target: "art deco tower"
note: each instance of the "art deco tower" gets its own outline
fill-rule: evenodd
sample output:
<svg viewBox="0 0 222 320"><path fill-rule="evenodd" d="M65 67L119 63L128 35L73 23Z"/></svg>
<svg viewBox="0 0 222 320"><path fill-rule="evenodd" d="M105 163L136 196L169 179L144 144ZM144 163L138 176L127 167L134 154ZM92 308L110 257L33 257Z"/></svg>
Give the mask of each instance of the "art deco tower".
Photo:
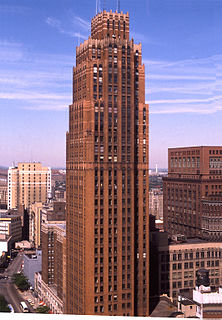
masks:
<svg viewBox="0 0 222 320"><path fill-rule="evenodd" d="M76 66L73 70L73 103L69 108L69 131L67 135L67 277L66 312L70 314L127 315L148 316L149 312L149 258L148 185L149 181L148 172L149 147L148 136L148 107L145 103L145 71L142 62L141 45L134 44L133 39L129 41L129 14L103 11L94 17L91 24L91 37L76 49Z"/></svg>

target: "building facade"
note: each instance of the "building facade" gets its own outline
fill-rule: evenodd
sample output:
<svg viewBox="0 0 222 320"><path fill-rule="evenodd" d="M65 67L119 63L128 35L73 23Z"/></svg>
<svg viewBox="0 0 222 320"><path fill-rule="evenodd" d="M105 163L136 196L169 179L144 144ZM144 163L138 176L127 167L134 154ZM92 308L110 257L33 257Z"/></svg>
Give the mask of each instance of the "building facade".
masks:
<svg viewBox="0 0 222 320"><path fill-rule="evenodd" d="M29 212L29 240L35 248L39 248L41 245L41 221L42 223L41 214L41 210L43 207L43 203L39 202L38 202L31 204Z"/></svg>
<svg viewBox="0 0 222 320"><path fill-rule="evenodd" d="M46 223L49 221L65 221L66 211L66 203L63 201L52 201L48 202L50 203L44 204L40 202L33 203L30 207L29 214L29 241L32 243L35 248L37 248L41 247L42 242L41 241L41 234L42 224Z"/></svg>
<svg viewBox="0 0 222 320"><path fill-rule="evenodd" d="M62 300L58 297L56 288L54 286L50 286L43 281L42 278L42 274L41 272L37 272L36 274L35 272L35 293L36 293L38 297L38 301L42 303L42 300L50 309L50 313L57 314L63 314L64 312L64 304Z"/></svg>
<svg viewBox="0 0 222 320"><path fill-rule="evenodd" d="M157 232L151 233L151 240L153 244L152 253L153 260L151 268L155 278L153 285L154 286L153 295L158 296L162 294L166 294L173 299L174 303L177 303L178 293L182 288L188 290L195 288L196 272L201 268L206 268L209 272L210 285L218 288L222 282L222 242L209 242L199 239L188 239L183 242L179 241L175 241L168 244L167 233Z"/></svg>
<svg viewBox="0 0 222 320"><path fill-rule="evenodd" d="M162 188L154 188L149 191L149 214L151 214L155 216L157 220L162 220L163 218L163 191L160 189Z"/></svg>
<svg viewBox="0 0 222 320"><path fill-rule="evenodd" d="M5 212L0 213L0 234L5 235L9 237L11 237L11 243L16 243L14 242L18 241L22 240L22 221L21 216L17 215L12 215L7 213L7 211Z"/></svg>
<svg viewBox="0 0 222 320"><path fill-rule="evenodd" d="M25 254L24 257L24 267L23 272L24 274L28 279L32 287L34 288L34 282L35 274L36 272L40 272L42 269L42 251L37 249L35 254Z"/></svg>
<svg viewBox="0 0 222 320"><path fill-rule="evenodd" d="M76 66L73 70L73 103L69 108L69 130L67 134L67 160L66 164L67 184L67 278L66 313L71 314L149 316L149 221L148 217L149 205L148 201L149 179L149 156L148 127L149 115L148 106L145 102L145 71L142 62L141 44L137 45L129 37L129 14L103 11L97 14L92 20L90 37L76 49Z"/></svg>
<svg viewBox="0 0 222 320"><path fill-rule="evenodd" d="M41 163L18 163L19 166L9 167L8 174L8 209L18 208L20 205L24 205L25 209L29 209L30 205L35 202L47 202L49 194L51 194L51 169L48 167L42 167Z"/></svg>
<svg viewBox="0 0 222 320"><path fill-rule="evenodd" d="M5 182L2 182L0 179L0 209L6 209L7 207L7 184L6 180Z"/></svg>
<svg viewBox="0 0 222 320"><path fill-rule="evenodd" d="M215 288L210 286L209 275L209 270L205 269L199 269L196 273L197 277L195 289L189 291L183 290L179 293L178 300L178 310L182 311L183 317L188 318L187 317L205 319L203 318L212 319L221 319L222 315L222 291L221 287L215 290Z"/></svg>
<svg viewBox="0 0 222 320"><path fill-rule="evenodd" d="M203 236L202 223L202 205L201 201L205 199L209 196L215 196L222 195L222 147L201 146L203 147L170 148L168 151L168 177L163 178L164 203L163 207L164 221L164 230L170 233L170 235L177 234L183 234L188 237Z"/></svg>
<svg viewBox="0 0 222 320"><path fill-rule="evenodd" d="M51 221L43 224L42 227L42 270L41 277L42 287L44 287L44 292L46 293L41 292L41 295L46 296L52 293L57 295L59 302L60 307L62 301L62 309L59 310L63 313L65 309L66 283L66 225L64 221L56 222ZM43 302L47 304L47 300ZM39 290L41 287L39 285Z"/></svg>
<svg viewBox="0 0 222 320"><path fill-rule="evenodd" d="M4 256L5 253L11 250L13 242L12 241L12 237L7 235L8 234L1 234L0 232L0 266L1 264L1 257Z"/></svg>
<svg viewBox="0 0 222 320"><path fill-rule="evenodd" d="M201 224L202 224L201 228L203 233L203 237L208 240L211 241L222 241L222 195L212 195L203 199L201 205L202 203L202 219Z"/></svg>

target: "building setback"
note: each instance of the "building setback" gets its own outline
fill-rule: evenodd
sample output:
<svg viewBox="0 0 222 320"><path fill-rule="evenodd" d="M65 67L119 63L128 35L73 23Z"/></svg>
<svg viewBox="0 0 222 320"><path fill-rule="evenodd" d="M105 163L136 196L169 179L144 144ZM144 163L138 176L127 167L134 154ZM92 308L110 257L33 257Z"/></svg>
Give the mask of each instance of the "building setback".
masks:
<svg viewBox="0 0 222 320"><path fill-rule="evenodd" d="M29 209L30 205L35 202L47 202L48 198L51 193L51 169L47 167L42 167L42 163L18 163L19 166L9 167L8 174L8 209L12 209L17 208L21 205L24 205L25 209Z"/></svg>
<svg viewBox="0 0 222 320"><path fill-rule="evenodd" d="M149 316L149 225L148 216L149 164L148 119L149 115L148 106L145 102L145 71L142 62L141 44L137 45L129 37L129 14L103 11L97 14L92 20L90 37L76 49L76 66L73 70L73 103L69 108L69 130L67 134L67 245L67 276L66 313L71 314Z"/></svg>
<svg viewBox="0 0 222 320"><path fill-rule="evenodd" d="M168 151L168 177L163 177L164 205L163 203L164 225L164 230L170 233L168 235L179 234L183 234L189 237L204 237L203 232L202 210L207 210L207 203L202 201L209 199L208 196L218 196L222 195L222 146L202 146L200 147L170 148Z"/></svg>

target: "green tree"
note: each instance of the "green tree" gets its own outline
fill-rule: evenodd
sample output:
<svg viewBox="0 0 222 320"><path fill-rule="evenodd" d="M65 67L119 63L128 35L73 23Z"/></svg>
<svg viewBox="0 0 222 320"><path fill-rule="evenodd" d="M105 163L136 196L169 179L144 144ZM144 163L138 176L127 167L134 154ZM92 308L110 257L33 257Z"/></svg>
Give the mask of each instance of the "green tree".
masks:
<svg viewBox="0 0 222 320"><path fill-rule="evenodd" d="M8 306L7 302L4 297L5 296L0 295L0 312L10 312L10 310Z"/></svg>
<svg viewBox="0 0 222 320"><path fill-rule="evenodd" d="M51 309L47 306L39 306L38 308L37 306L36 312L39 313L44 313L48 314L50 310Z"/></svg>
<svg viewBox="0 0 222 320"><path fill-rule="evenodd" d="M28 290L30 286L28 282L28 280L22 273L20 274L14 274L12 278L13 283L22 291L24 291Z"/></svg>

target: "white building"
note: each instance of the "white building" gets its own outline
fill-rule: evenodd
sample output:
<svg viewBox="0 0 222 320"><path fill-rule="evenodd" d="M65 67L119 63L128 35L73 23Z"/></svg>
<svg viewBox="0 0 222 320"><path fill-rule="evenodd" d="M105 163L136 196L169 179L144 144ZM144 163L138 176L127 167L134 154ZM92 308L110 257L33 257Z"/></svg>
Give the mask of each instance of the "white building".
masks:
<svg viewBox="0 0 222 320"><path fill-rule="evenodd" d="M196 287L190 292L182 290L178 297L178 310L183 312L185 318L192 317L196 317L201 319L208 318L222 318L222 288L220 287L216 290L210 286L209 274L209 270L203 269L199 269L197 272L197 276Z"/></svg>
<svg viewBox="0 0 222 320"><path fill-rule="evenodd" d="M37 272L36 274L35 272L35 281L34 286L36 294L37 292L39 302L42 301L48 306L53 314L63 314L64 312L64 306L63 302L57 295L57 291L54 285L48 285L42 280L42 276L41 272Z"/></svg>

